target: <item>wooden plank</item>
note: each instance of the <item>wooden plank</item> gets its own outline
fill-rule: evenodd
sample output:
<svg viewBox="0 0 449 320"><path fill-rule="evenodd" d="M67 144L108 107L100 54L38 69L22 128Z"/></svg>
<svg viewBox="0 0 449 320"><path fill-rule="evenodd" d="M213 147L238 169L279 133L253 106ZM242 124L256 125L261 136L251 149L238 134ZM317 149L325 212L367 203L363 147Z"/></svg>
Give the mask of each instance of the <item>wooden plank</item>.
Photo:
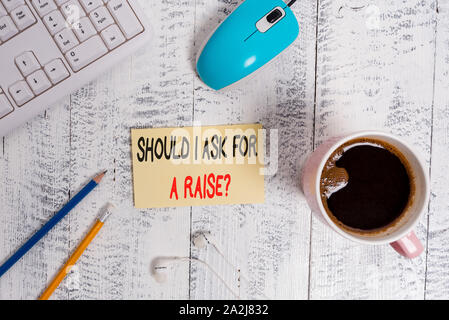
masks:
<svg viewBox="0 0 449 320"><path fill-rule="evenodd" d="M435 10L434 1L387 1L370 5L365 1L348 1L339 13L340 4L325 0L319 3L317 78L316 145L320 144L327 138L343 132L375 128L391 132L409 140L429 163L430 159L431 112L433 89L433 72L435 25ZM310 299L366 299L371 298L394 299L423 298L424 294L425 255L413 260L408 260L398 255L388 246L363 246L345 240L315 218L312 226L311 276ZM424 216L417 228L417 236L426 244L426 220Z"/></svg>
<svg viewBox="0 0 449 320"><path fill-rule="evenodd" d="M134 210L133 205L130 128L137 127L183 126L192 124L192 77L189 59L190 40L193 35L193 1L183 1L145 2L141 1L142 5L152 24L154 36L151 43L120 65L72 95L71 136L71 191L87 178L103 168L109 170L105 180L89 201L84 202L70 221L70 244L73 248L92 223L104 204L110 201L118 207L117 212L107 223L99 236L78 263L78 271L73 274L74 282L68 278L62 290L67 290L70 299L121 299L188 298L188 264L180 266L168 283L160 285L150 276L150 265L153 258L158 255L171 256L176 255L189 256L190 208L150 210Z"/></svg>
<svg viewBox="0 0 449 320"><path fill-rule="evenodd" d="M11 133L2 139L3 144L0 153L0 184L1 188L0 197L0 263L2 263L14 252L58 210L68 199L68 181L70 158L69 148L70 134L70 124L69 99L66 99L36 118ZM0 299L36 299L45 288L47 280L59 266L68 249L69 227L68 220L66 219L60 223L1 278L0 285ZM58 294L57 298L66 299L66 295Z"/></svg>
<svg viewBox="0 0 449 320"><path fill-rule="evenodd" d="M299 190L299 164L312 149L314 82L316 1L303 1L294 6L294 10L300 23L301 34L293 46L288 49L276 60L254 78L228 91L216 92L208 88L196 77L195 84L194 119L202 125L248 123L260 122L267 130L278 130L279 140L279 165L276 174L265 178L266 202L262 205L244 205L197 207L192 208L192 233L210 231L223 254L240 272L229 266L223 258L211 247L204 249L192 248L192 256L206 261L241 298L307 298L310 218L310 211L305 203ZM196 0L195 48L199 48L212 29L226 17L242 1L210 1ZM215 275L201 264L193 262L191 268L191 299L206 299L235 298Z"/></svg>
<svg viewBox="0 0 449 320"><path fill-rule="evenodd" d="M447 249L449 221L447 214L449 207L449 192L447 186L449 175L449 165L447 161L449 154L449 76L449 3L442 1L438 1L438 8L436 38L435 92L433 115L433 124L432 147L431 192L430 209L428 223L428 248L425 299L449 299L449 253Z"/></svg>

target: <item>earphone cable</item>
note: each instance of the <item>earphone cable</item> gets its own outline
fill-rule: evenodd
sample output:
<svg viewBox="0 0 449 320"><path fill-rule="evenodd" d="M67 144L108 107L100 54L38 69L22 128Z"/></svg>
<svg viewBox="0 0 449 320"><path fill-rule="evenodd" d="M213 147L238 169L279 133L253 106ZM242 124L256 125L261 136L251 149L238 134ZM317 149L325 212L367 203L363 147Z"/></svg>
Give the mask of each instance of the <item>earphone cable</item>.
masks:
<svg viewBox="0 0 449 320"><path fill-rule="evenodd" d="M289 7L291 7L296 1L297 0L292 0L286 5Z"/></svg>
<svg viewBox="0 0 449 320"><path fill-rule="evenodd" d="M207 263L204 261L200 259L192 257L193 258L185 257L181 257L180 260L189 261L195 261L200 263L207 267L223 284L229 292L233 294L236 299L240 300L240 296L235 292L232 289L222 277Z"/></svg>
<svg viewBox="0 0 449 320"><path fill-rule="evenodd" d="M233 269L238 272L239 278L243 280L248 284L250 284L250 282L248 278L241 272L240 268L238 268L229 261L229 260L222 252L217 246L217 245L210 240L209 240L205 234L203 234L204 237L208 243L208 244L212 246L215 250L229 266ZM269 300L269 299L262 291L257 288L256 289L259 293L264 299Z"/></svg>

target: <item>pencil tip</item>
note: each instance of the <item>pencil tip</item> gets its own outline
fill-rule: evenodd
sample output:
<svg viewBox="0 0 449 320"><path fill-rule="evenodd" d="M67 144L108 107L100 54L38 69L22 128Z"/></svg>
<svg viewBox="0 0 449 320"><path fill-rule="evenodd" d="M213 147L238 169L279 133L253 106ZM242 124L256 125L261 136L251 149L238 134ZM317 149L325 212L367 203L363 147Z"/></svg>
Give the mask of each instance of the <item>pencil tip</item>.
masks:
<svg viewBox="0 0 449 320"><path fill-rule="evenodd" d="M99 182L100 184L100 182L105 175L107 171L106 169L105 171L104 171L96 176L93 180L98 184Z"/></svg>

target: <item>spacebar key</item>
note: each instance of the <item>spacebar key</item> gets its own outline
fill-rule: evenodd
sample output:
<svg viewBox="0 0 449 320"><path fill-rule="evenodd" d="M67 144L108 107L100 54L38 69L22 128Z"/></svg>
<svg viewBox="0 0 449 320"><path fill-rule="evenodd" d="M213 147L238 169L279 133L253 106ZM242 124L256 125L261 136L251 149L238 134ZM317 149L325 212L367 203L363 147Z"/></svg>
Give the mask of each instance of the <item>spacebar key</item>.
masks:
<svg viewBox="0 0 449 320"><path fill-rule="evenodd" d="M87 40L76 47L68 51L65 55L69 63L74 71L76 72L83 68L89 64L102 56L107 53L107 49L100 37L96 35Z"/></svg>

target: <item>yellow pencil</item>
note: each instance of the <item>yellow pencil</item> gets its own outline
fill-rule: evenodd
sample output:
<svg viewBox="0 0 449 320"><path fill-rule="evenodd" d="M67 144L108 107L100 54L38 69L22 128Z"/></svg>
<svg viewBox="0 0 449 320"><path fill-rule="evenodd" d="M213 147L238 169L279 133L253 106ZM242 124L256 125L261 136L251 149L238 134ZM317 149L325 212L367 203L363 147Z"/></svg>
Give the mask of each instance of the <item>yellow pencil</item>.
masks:
<svg viewBox="0 0 449 320"><path fill-rule="evenodd" d="M104 213L98 218L95 224L86 236L79 245L72 255L68 260L48 287L39 298L39 300L48 300L53 293L71 269L100 230L103 227L104 223L110 215L112 211L113 205L109 204L106 209Z"/></svg>

